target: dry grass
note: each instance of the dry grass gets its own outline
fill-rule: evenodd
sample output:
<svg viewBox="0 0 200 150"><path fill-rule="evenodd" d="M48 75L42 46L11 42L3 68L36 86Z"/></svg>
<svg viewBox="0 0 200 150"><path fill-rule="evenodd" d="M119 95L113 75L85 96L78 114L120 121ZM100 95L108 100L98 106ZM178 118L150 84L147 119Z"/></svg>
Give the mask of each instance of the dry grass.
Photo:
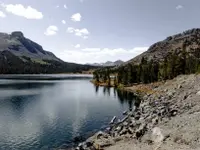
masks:
<svg viewBox="0 0 200 150"><path fill-rule="evenodd" d="M92 83L97 86L108 86L106 87L110 86L108 87L114 87L115 85L114 84L114 80L111 79L110 85L109 86L108 82L104 82L100 81L98 82L95 80L91 80Z"/></svg>
<svg viewBox="0 0 200 150"><path fill-rule="evenodd" d="M161 92L156 90L155 89L155 88L163 84L162 82L154 82L156 83L146 84L140 84L129 87L125 87L125 91L126 90L138 93L143 95L146 94L156 94Z"/></svg>

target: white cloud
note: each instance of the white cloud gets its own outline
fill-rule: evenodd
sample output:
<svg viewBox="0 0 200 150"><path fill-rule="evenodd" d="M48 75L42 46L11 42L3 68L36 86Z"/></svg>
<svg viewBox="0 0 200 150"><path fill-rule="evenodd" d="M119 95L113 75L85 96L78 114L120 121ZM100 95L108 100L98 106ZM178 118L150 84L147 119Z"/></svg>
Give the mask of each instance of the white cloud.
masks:
<svg viewBox="0 0 200 150"><path fill-rule="evenodd" d="M46 29L46 30L44 34L48 36L54 35L57 34L58 28L57 26L52 25L50 26Z"/></svg>
<svg viewBox="0 0 200 150"><path fill-rule="evenodd" d="M176 8L177 10L182 9L183 9L183 6L181 5L180 5L176 6Z"/></svg>
<svg viewBox="0 0 200 150"><path fill-rule="evenodd" d="M59 8L61 6L57 5L56 8Z"/></svg>
<svg viewBox="0 0 200 150"><path fill-rule="evenodd" d="M68 27L67 32L72 33L73 33L75 29L71 27Z"/></svg>
<svg viewBox="0 0 200 150"><path fill-rule="evenodd" d="M64 24L66 24L66 21L64 20L60 21Z"/></svg>
<svg viewBox="0 0 200 150"><path fill-rule="evenodd" d="M87 39L88 39L88 36L85 36L82 38Z"/></svg>
<svg viewBox="0 0 200 150"><path fill-rule="evenodd" d="M4 12L0 11L0 16L1 18L5 18L6 16Z"/></svg>
<svg viewBox="0 0 200 150"><path fill-rule="evenodd" d="M75 22L81 21L81 17L82 17L80 13L76 13L77 14L74 14L71 16L71 20Z"/></svg>
<svg viewBox="0 0 200 150"><path fill-rule="evenodd" d="M99 48L84 48L86 49L82 49L82 51L87 52L98 52L102 50Z"/></svg>
<svg viewBox="0 0 200 150"><path fill-rule="evenodd" d="M81 37L85 39L87 39L89 34L90 34L88 30L86 28L80 29L76 29L72 27L68 27L67 32L70 33L74 33L74 35Z"/></svg>
<svg viewBox="0 0 200 150"><path fill-rule="evenodd" d="M32 6L25 7L21 4L14 4L16 5L10 4L1 4L1 6L5 8L6 11L15 15L27 18L28 19L42 19L43 17L43 16L42 12L40 12L34 8L30 7Z"/></svg>
<svg viewBox="0 0 200 150"><path fill-rule="evenodd" d="M80 0L81 3L85 2L83 1L85 0Z"/></svg>
<svg viewBox="0 0 200 150"><path fill-rule="evenodd" d="M78 45L75 45L75 48L80 48L80 44L76 44Z"/></svg>
<svg viewBox="0 0 200 150"><path fill-rule="evenodd" d="M67 9L67 5L65 3L63 7L65 8L63 9Z"/></svg>
<svg viewBox="0 0 200 150"><path fill-rule="evenodd" d="M132 49L127 49L119 48L115 49L103 48L104 49L98 48L85 48L79 51L69 50L67 50L57 55L62 59L70 62L74 62L86 64L85 63L103 62L110 61L115 61L119 59L124 60L122 61L127 61L138 55L142 53L148 49L148 47L136 47Z"/></svg>

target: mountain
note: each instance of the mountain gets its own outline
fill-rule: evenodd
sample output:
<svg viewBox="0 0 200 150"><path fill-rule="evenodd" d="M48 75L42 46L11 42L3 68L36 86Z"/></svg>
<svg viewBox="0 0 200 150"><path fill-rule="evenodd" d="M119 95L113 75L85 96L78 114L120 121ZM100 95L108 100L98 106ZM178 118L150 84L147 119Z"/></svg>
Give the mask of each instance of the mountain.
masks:
<svg viewBox="0 0 200 150"><path fill-rule="evenodd" d="M104 85L111 86L114 82L114 86L128 85L144 83L149 83L171 79L179 75L184 74L189 74L200 73L200 29L192 29L186 31L182 33L167 37L167 38L154 44L145 52L126 62L119 66L111 68L102 68L95 70L94 75L95 82L98 85ZM111 82L110 75L115 74L115 78L113 82Z"/></svg>
<svg viewBox="0 0 200 150"><path fill-rule="evenodd" d="M97 63L89 64L89 63L86 65L95 66L100 66L105 67L114 66L118 66L124 63L123 61L119 60L118 60L114 62L108 61L104 63Z"/></svg>
<svg viewBox="0 0 200 150"><path fill-rule="evenodd" d="M88 70L92 68L91 66L85 65L81 65L73 63L69 63L65 62L58 58L52 53L43 49L42 46L25 37L24 36L22 32L18 31L14 32L10 34L4 33L0 33L0 74L13 74L44 73L60 73L75 72L79 72Z"/></svg>
<svg viewBox="0 0 200 150"><path fill-rule="evenodd" d="M148 61L152 60L155 61L162 61L166 58L172 53L174 53L178 55L182 52L184 46L186 48L186 52L191 54L189 55L192 55L199 56L200 50L200 28L194 28L172 36L170 36L165 39L154 44L145 52L128 61L123 64L124 65L131 63L140 63L142 58L144 57L147 58Z"/></svg>
<svg viewBox="0 0 200 150"><path fill-rule="evenodd" d="M21 57L19 58L23 59L23 56L28 57L35 61L36 61L45 59L50 60L62 61L56 57L53 53L43 50L42 46L24 37L23 33L21 32L12 32L11 34L1 33L0 34L0 51L8 51L15 55L16 56Z"/></svg>

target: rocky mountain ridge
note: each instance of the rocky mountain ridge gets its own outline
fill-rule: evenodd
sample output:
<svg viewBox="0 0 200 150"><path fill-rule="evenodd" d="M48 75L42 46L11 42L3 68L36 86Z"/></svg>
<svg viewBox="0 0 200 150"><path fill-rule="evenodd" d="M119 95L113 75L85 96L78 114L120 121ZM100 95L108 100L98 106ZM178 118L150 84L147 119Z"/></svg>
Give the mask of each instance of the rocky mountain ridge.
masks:
<svg viewBox="0 0 200 150"><path fill-rule="evenodd" d="M42 60L44 59L51 60L62 61L58 58L52 53L44 50L41 45L40 45L25 37L24 37L23 33L19 31L15 31L10 34L2 33L0 33L0 51L8 51L17 56L21 58L21 60L23 56L28 57L34 60Z"/></svg>
<svg viewBox="0 0 200 150"><path fill-rule="evenodd" d="M108 67L111 66L118 66L124 63L122 60L118 60L113 62L112 61L108 61L104 63L87 63L87 65L96 66Z"/></svg>
<svg viewBox="0 0 200 150"><path fill-rule="evenodd" d="M39 74L44 73L42 74L61 73L75 73L79 72L80 73L83 71L87 71L90 69L94 69L94 67L92 66L87 65L83 65L72 63L65 62L58 58L52 53L43 49L42 46L31 40L25 37L24 36L22 32L18 31L14 32L10 34L4 33L0 33L0 74Z"/></svg>
<svg viewBox="0 0 200 150"><path fill-rule="evenodd" d="M164 60L170 53L176 53L178 56L181 51L182 51L184 45L185 49L186 47L186 52L190 53L192 56L194 53L199 56L200 50L200 28L196 28L188 30L187 30L181 33L170 36L165 39L154 44L145 52L128 61L121 65L125 65L131 63L140 63L142 58L145 57L149 60L160 61Z"/></svg>

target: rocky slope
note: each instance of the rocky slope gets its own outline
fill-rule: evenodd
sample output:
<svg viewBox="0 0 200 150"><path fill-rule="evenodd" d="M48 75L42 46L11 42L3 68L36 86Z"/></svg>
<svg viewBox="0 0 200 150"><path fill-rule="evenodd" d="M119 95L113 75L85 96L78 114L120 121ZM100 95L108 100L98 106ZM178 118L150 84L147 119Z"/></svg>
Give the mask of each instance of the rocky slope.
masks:
<svg viewBox="0 0 200 150"><path fill-rule="evenodd" d="M34 60L40 60L42 61L44 59L51 60L62 61L56 57L53 53L46 51L42 48L42 46L30 40L25 37L24 36L22 32L16 31L18 32L12 32L11 34L1 33L0 34L0 51L8 51L22 59L24 59L21 57L25 56L30 58Z"/></svg>
<svg viewBox="0 0 200 150"><path fill-rule="evenodd" d="M169 150L173 149L178 150L198 150L200 146L200 132L199 128L200 116L199 118L200 110L200 75L181 75L172 80L169 80L165 82L154 83L146 85L138 85L131 87L129 87L126 89L135 92L143 92L142 100L139 107L134 111L127 112L126 116L121 120L113 124L105 131L101 131L97 133L86 141L80 144L77 149L91 149L120 150Z"/></svg>
<svg viewBox="0 0 200 150"><path fill-rule="evenodd" d="M72 63L68 63L63 61L55 56L53 53L46 51L38 44L30 40L25 37L24 36L22 32L17 31L10 34L2 33L0 33L0 74L28 74L49 73L55 73L80 72L95 68L87 65L81 65Z"/></svg>
<svg viewBox="0 0 200 150"><path fill-rule="evenodd" d="M158 42L154 44L145 52L138 56L123 64L124 65L131 63L140 63L142 58L142 57L146 57L149 60L153 59L155 61L161 61L165 58L171 53L175 53L178 55L183 49L183 47L185 47L187 52L194 56L195 53L195 57L200 57L200 30L199 28L195 28L195 29L188 30L182 33L167 37L165 40Z"/></svg>

